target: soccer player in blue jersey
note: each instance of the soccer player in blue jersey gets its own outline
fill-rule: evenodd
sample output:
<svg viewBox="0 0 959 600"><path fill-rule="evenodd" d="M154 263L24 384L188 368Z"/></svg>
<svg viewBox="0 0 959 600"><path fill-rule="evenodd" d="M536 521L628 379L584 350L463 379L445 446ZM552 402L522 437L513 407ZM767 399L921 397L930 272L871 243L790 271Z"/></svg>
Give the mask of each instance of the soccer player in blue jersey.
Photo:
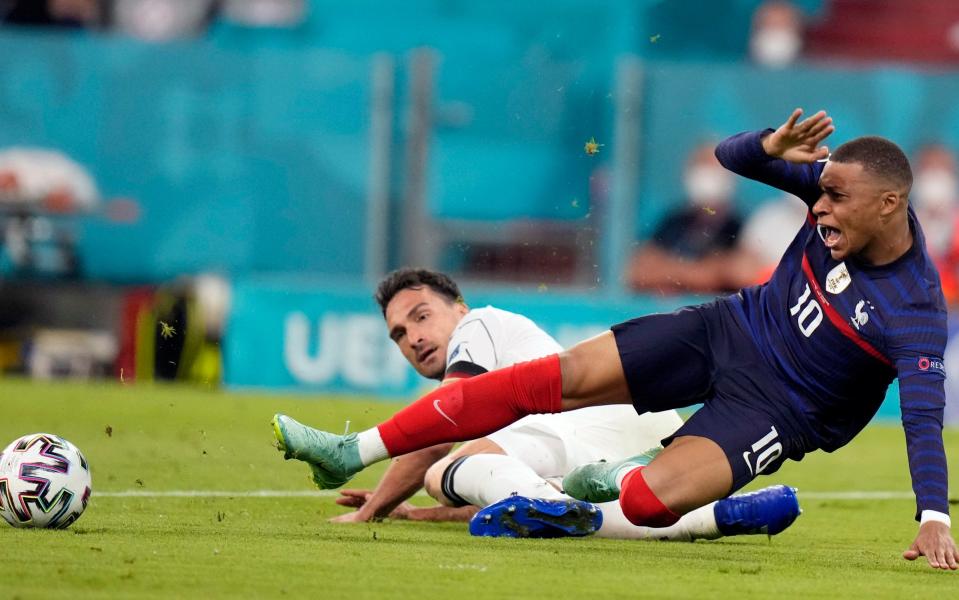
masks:
<svg viewBox="0 0 959 600"><path fill-rule="evenodd" d="M665 449L646 466L634 460L586 465L567 476L563 486L571 496L597 502L618 498L625 514L633 524L660 527L674 524L682 514L732 493L760 474L774 473L785 459L799 460L814 449L833 451L849 442L875 414L892 379L899 378L903 422L920 526L914 542L902 555L911 561L923 554L933 568L959 569L959 553L950 532L942 425L946 314L939 278L926 253L922 230L907 199L913 178L907 158L893 142L877 137L856 138L830 154L820 143L835 130L824 111L802 120L799 108L778 129L739 134L722 142L715 152L725 167L798 196L809 206L808 216L768 282L710 303L631 320L559 354L465 379L433 391L375 428L343 437L311 428L277 433L288 454L309 462L330 488L339 486L368 464L438 443L479 438L528 414L561 411L631 399L637 412L655 412L700 403L704 405L673 435L663 441Z"/></svg>

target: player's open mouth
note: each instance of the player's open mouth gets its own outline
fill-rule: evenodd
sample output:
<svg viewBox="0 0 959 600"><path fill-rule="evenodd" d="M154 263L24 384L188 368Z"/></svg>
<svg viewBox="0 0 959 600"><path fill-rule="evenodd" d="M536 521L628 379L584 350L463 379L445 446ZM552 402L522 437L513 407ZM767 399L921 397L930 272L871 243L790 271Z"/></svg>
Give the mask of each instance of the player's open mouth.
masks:
<svg viewBox="0 0 959 600"><path fill-rule="evenodd" d="M434 354L437 349L434 347L424 352L417 357L418 362L422 363Z"/></svg>
<svg viewBox="0 0 959 600"><path fill-rule="evenodd" d="M842 235L841 230L825 225L820 224L816 227L820 237L826 246L831 249L837 245Z"/></svg>

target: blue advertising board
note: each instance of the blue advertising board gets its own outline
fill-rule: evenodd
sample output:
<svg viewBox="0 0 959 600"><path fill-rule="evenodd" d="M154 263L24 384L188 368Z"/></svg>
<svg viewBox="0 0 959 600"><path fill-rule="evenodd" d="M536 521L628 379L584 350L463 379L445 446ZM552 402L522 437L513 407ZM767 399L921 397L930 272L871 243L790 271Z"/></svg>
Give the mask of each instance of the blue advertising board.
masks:
<svg viewBox="0 0 959 600"><path fill-rule="evenodd" d="M436 384L420 377L407 363L388 336L380 310L371 297L371 289L355 283L321 283L262 277L241 279L235 283L232 309L224 348L226 384L234 388L266 388L313 393L351 393L388 398L411 398ZM671 310L705 298L640 296L608 300L596 295L556 292L542 286L537 290L527 292L484 290L467 296L468 303L475 307L489 304L529 316L566 347L604 330L611 324L640 315ZM898 418L898 385L893 385L879 415L884 418Z"/></svg>
<svg viewBox="0 0 959 600"><path fill-rule="evenodd" d="M236 387L265 387L322 392L347 392L391 396L408 396L426 384L405 361L388 336L380 310L371 297L371 289L349 282L323 285L261 277L239 279L234 285L233 302L224 351L227 384ZM540 291L526 294L490 291L470 295L467 299L471 306L493 305L529 316L566 347L606 329L609 325L637 315L676 308L684 303L682 298L641 298L609 301L583 294L554 293L542 286Z"/></svg>

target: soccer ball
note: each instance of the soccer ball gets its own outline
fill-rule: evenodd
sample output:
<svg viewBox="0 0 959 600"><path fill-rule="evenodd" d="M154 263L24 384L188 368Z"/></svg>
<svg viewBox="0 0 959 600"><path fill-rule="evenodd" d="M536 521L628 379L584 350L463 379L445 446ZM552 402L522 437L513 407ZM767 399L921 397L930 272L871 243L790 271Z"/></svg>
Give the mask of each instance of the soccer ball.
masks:
<svg viewBox="0 0 959 600"><path fill-rule="evenodd" d="M80 517L87 505L91 495L91 476L87 461L78 448L61 437L45 433L38 433L24 436L12 442L0 454L0 516L16 528L66 528Z"/></svg>

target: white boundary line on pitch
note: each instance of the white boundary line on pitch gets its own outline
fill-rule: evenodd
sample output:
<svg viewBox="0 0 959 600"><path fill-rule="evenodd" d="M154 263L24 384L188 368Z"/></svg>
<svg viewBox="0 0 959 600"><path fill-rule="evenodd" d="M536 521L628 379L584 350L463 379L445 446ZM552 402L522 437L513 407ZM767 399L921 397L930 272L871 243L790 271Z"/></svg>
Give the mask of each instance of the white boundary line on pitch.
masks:
<svg viewBox="0 0 959 600"><path fill-rule="evenodd" d="M126 498L155 498L172 497L195 498L238 497L286 498L309 497L331 497L338 496L340 492L333 490L255 490L233 491L207 490L166 490L162 491L142 490L125 490L123 491L101 492L93 491L93 497Z"/></svg>
<svg viewBox="0 0 959 600"><path fill-rule="evenodd" d="M93 492L93 498L227 498L231 497L248 498L272 498L335 497L340 494L337 490L255 490L233 491L207 490L166 490L162 491L142 490L125 490L123 491ZM804 491L800 489L798 494L802 499L845 501L872 500L899 500L914 499L914 493L905 491ZM416 496L426 496L425 492L418 492Z"/></svg>
<svg viewBox="0 0 959 600"><path fill-rule="evenodd" d="M820 500L900 500L915 499L914 492L900 491L861 491L819 492L811 491L805 493L801 488L797 493L801 498Z"/></svg>

